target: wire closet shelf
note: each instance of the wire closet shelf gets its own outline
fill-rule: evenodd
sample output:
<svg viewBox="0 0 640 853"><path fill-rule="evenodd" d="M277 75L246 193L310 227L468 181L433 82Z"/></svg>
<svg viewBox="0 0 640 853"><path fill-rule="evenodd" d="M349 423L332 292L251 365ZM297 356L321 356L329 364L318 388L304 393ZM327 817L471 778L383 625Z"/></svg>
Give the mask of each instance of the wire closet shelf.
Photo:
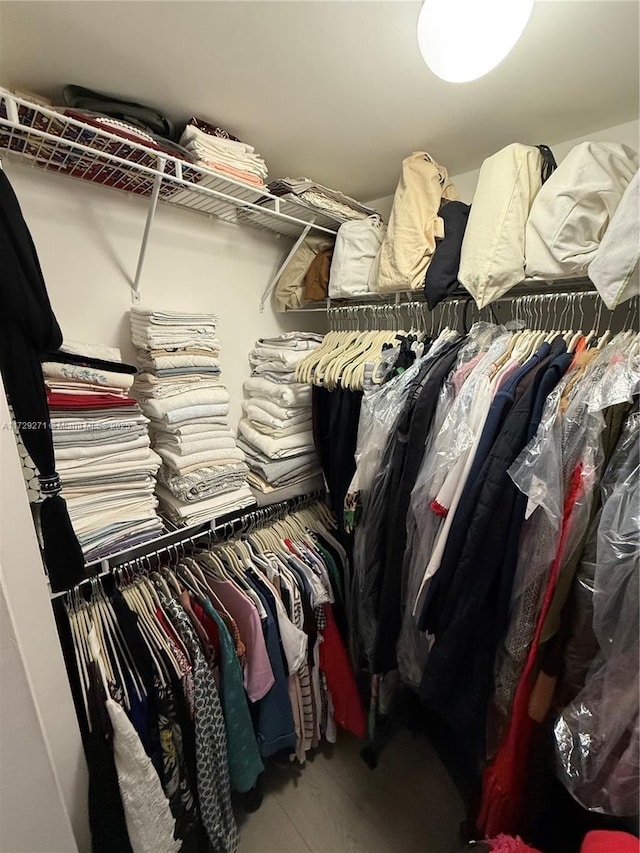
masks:
<svg viewBox="0 0 640 853"><path fill-rule="evenodd" d="M335 235L341 222L330 215L318 212L292 200L278 197L263 189L228 178L213 170L180 158L150 140L147 146L133 138L111 132L95 120L91 124L72 115L73 110L57 111L23 99L0 88L0 150L27 161L40 168L116 189L208 215L236 224L247 224L285 237L296 238L307 228Z"/></svg>
<svg viewBox="0 0 640 853"><path fill-rule="evenodd" d="M165 532L148 542L113 553L106 557L85 564L86 577L78 583L77 587L88 584L97 579L111 574L117 567L139 562L149 562L165 554L174 553L177 548L195 544L203 540L214 541L227 538L238 533L245 533L255 528L268 524L293 512L323 500L325 491L319 490L260 507L254 505L198 524L178 527L165 521ZM55 600L67 594L67 590L51 594L51 599Z"/></svg>

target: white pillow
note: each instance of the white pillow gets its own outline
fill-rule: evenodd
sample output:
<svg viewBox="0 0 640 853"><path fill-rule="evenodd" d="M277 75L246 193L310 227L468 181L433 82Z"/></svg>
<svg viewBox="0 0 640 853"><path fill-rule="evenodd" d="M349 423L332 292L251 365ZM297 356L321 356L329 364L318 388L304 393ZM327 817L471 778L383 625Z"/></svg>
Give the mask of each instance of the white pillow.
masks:
<svg viewBox="0 0 640 853"><path fill-rule="evenodd" d="M606 230L627 186L640 165L639 155L630 148L620 143L583 142L575 146L544 185L533 204L526 229L526 275L548 279L558 279L586 275L589 265L593 260Z"/></svg>
<svg viewBox="0 0 640 853"><path fill-rule="evenodd" d="M605 233L594 259L588 269L589 276L608 308L613 309L619 304L640 293L640 171L636 173L628 185Z"/></svg>
<svg viewBox="0 0 640 853"><path fill-rule="evenodd" d="M484 307L501 296L524 279L525 259L525 228L531 205L542 185L543 156L537 147L513 143L485 160L481 167L461 250L461 258L458 279L472 295L479 307Z"/></svg>
<svg viewBox="0 0 640 853"><path fill-rule="evenodd" d="M375 259L379 252L386 229L379 217L374 216L361 220L348 221L342 224L337 234L330 271L329 286L329 297L334 298L345 298L365 295L370 292L370 278Z"/></svg>

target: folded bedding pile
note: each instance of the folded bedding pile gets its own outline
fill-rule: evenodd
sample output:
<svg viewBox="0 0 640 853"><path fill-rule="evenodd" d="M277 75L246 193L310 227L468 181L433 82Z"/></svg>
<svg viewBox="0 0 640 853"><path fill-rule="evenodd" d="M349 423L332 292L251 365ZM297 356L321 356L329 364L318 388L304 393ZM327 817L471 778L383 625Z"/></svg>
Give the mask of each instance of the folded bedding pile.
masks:
<svg viewBox="0 0 640 853"><path fill-rule="evenodd" d="M230 178L258 187L263 187L268 174L265 162L252 146L242 142L225 131L199 119L194 118L186 125L179 144L196 157L197 162Z"/></svg>
<svg viewBox="0 0 640 853"><path fill-rule="evenodd" d="M228 423L230 395L220 379L219 350L216 315L156 311L136 307L131 310L132 341L137 350L140 372L135 381L133 393L149 420L153 448L161 458L157 492L163 512L178 524L193 524L238 510L256 503L247 485L248 466Z"/></svg>
<svg viewBox="0 0 640 853"><path fill-rule="evenodd" d="M69 341L60 350L46 355L42 365L50 413L56 464L71 521L87 561L97 560L111 553L149 541L161 533L164 527L157 513L158 500L154 494L160 459L151 449L148 428L149 422L134 399L129 395L137 369L122 362L119 350Z"/></svg>
<svg viewBox="0 0 640 853"><path fill-rule="evenodd" d="M363 219L378 214L375 210L338 191L324 186L307 178L285 178L272 181L268 186L269 191L274 195L284 197L319 213L325 213L342 222L359 219Z"/></svg>
<svg viewBox="0 0 640 853"><path fill-rule="evenodd" d="M245 453L250 470L248 478L249 484L259 504L270 503L322 488L323 482L313 440L311 402L311 386L295 382L295 369L298 362L321 343L323 336L305 332L289 332L273 338L258 340L248 356L253 375L243 383L246 398L243 403L244 416L239 423L239 445Z"/></svg>

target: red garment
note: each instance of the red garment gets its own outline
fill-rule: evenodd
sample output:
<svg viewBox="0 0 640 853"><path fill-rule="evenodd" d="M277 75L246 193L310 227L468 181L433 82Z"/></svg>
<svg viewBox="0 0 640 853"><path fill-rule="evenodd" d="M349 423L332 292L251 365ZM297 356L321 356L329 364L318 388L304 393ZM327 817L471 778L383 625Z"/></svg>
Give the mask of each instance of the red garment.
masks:
<svg viewBox="0 0 640 853"><path fill-rule="evenodd" d="M198 620L206 633L210 643L214 648L216 661L222 661L222 655L218 625L211 619L200 604L196 601L192 599L192 608Z"/></svg>
<svg viewBox="0 0 640 853"><path fill-rule="evenodd" d="M526 788L530 759L530 753L535 724L529 715L530 698L536 679L535 667L540 637L546 616L551 603L565 545L570 529L570 520L574 506L584 493L583 466L580 462L573 473L564 505L561 536L552 567L528 657L514 697L512 715L506 735L493 761L486 769L483 775L482 793L477 825L480 832L488 837L502 832L514 833L521 829L525 810Z"/></svg>
<svg viewBox="0 0 640 853"><path fill-rule="evenodd" d="M79 394L71 394L56 392L51 392L47 390L47 400L50 408L63 409L85 409L108 408L120 406L131 406L136 405L136 400L129 397L105 393Z"/></svg>
<svg viewBox="0 0 640 853"><path fill-rule="evenodd" d="M634 836L625 832L615 831L595 830L588 833L583 842L581 849L581 853L637 853L640 849L640 841Z"/></svg>
<svg viewBox="0 0 640 853"><path fill-rule="evenodd" d="M320 669L324 672L333 703L335 720L340 727L355 734L359 738L364 738L366 733L366 721L352 668L334 619L331 606L325 603L324 610L326 626L322 631L323 640L320 644Z"/></svg>

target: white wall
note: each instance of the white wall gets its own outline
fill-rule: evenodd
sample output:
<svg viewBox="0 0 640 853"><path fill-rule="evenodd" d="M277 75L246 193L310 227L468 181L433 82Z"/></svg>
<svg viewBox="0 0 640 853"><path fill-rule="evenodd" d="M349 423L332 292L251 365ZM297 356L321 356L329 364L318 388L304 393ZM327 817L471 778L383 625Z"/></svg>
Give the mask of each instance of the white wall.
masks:
<svg viewBox="0 0 640 853"><path fill-rule="evenodd" d="M130 283L134 276L147 209L146 200L33 169L4 157L4 166L16 193L36 245L52 305L65 337L119 346L126 360L136 356L129 340L128 311L131 306ZM321 314L277 315L269 305L261 314L258 305L263 290L291 246L291 241L244 226L240 227L187 211L170 209L160 203L151 232L141 284L142 305L158 308L218 313L220 320L219 331L223 377L231 392L231 423L239 419L243 379L249 375L247 355L255 339L285 330L324 328L327 319Z"/></svg>
<svg viewBox="0 0 640 853"><path fill-rule="evenodd" d="M4 390L0 382L0 804L0 850L4 853L72 853L77 849L84 853L90 849L87 815L87 772L77 723L26 493L24 480L12 429Z"/></svg>
<svg viewBox="0 0 640 853"><path fill-rule="evenodd" d="M558 163L566 156L574 145L587 140L620 142L630 146L637 151L640 147L640 122L636 120L594 132L579 138L557 142L542 141L550 146ZM467 203L472 203L480 166L480 162L477 169L451 177L459 193L461 200ZM368 202L379 211L384 220L388 221L393 201L393 194ZM446 166L446 161L441 164Z"/></svg>

